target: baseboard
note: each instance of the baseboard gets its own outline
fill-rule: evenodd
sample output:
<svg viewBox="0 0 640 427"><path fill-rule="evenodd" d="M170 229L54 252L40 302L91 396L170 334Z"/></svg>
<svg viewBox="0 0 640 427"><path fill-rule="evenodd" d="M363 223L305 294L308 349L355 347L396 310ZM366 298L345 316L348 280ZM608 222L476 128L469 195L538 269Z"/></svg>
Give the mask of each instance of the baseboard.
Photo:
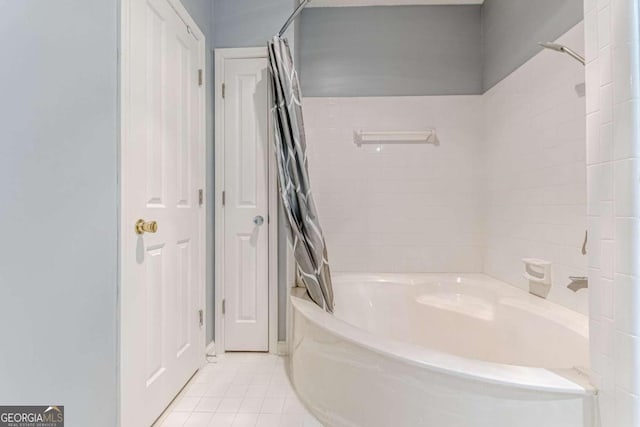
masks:
<svg viewBox="0 0 640 427"><path fill-rule="evenodd" d="M215 342L213 341L207 345L206 348L206 356L215 356L216 354Z"/></svg>
<svg viewBox="0 0 640 427"><path fill-rule="evenodd" d="M288 343L285 341L278 341L277 346L277 354L280 355L288 355Z"/></svg>

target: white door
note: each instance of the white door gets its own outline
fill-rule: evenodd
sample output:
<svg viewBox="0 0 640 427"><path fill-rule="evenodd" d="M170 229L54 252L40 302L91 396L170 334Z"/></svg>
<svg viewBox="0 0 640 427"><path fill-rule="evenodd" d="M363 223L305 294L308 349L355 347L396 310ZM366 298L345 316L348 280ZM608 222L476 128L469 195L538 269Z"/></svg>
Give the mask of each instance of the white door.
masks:
<svg viewBox="0 0 640 427"><path fill-rule="evenodd" d="M225 96L224 101L225 201L224 248L225 253L224 270L224 305L225 351L269 351L269 230L268 223L269 203L268 120L269 116L268 101L268 75L266 58L225 59L224 66Z"/></svg>
<svg viewBox="0 0 640 427"><path fill-rule="evenodd" d="M198 41L192 28L187 27L169 0L131 0L123 3L123 27L122 118L121 174L122 178L121 269L121 427L141 427L151 425L199 367L204 358L204 337L200 311L203 307L204 276L203 272L204 244L203 211L199 190L203 188L203 89L200 78L204 52L202 35ZM140 218L148 222L148 231L138 234L135 225ZM157 231L153 232L153 220L157 225Z"/></svg>

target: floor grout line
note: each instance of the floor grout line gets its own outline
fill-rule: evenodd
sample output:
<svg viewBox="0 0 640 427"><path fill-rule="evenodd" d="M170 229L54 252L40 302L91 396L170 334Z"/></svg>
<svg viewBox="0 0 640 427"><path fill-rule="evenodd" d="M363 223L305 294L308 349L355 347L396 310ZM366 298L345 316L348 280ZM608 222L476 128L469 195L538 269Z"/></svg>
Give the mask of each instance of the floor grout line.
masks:
<svg viewBox="0 0 640 427"><path fill-rule="evenodd" d="M243 353L232 353L217 358L216 363L208 363L195 374L154 425L156 427L323 427L309 412L298 398L290 382L285 368L286 357L267 354Z"/></svg>

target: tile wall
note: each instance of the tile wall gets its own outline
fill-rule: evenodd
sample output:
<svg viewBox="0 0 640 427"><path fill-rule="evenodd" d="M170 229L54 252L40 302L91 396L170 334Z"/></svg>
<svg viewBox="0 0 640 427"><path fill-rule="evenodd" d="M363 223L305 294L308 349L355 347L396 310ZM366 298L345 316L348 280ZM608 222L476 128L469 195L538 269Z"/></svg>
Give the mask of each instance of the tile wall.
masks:
<svg viewBox="0 0 640 427"><path fill-rule="evenodd" d="M552 284L549 299L586 314L588 310L588 290L570 291L566 286L570 283L569 276L587 276L587 257L581 253L587 227L586 188L585 97L577 94L575 86L585 84L585 73L583 65L566 55L545 49L484 94L484 132L483 145L485 245L484 273L527 290L529 285L522 275L523 269L522 258L537 258L552 261ZM584 30L582 22L556 41L584 53Z"/></svg>
<svg viewBox="0 0 640 427"><path fill-rule="evenodd" d="M587 101L587 154L588 218L592 244L588 260L591 294L590 311L591 360L593 381L600 391L600 410L599 419L603 427L630 427L640 425L640 271L638 256L640 251L640 143L638 136L640 117L639 16L637 0L585 0L585 18Z"/></svg>
<svg viewBox="0 0 640 427"><path fill-rule="evenodd" d="M370 272L477 272L482 269L481 227L478 212L480 200L480 163L482 136L482 98L478 96L445 96L433 97L304 98L304 106L308 145L309 166L313 189L330 253L333 271ZM441 145L410 145L356 146L353 131L401 131L424 130L434 126L437 130Z"/></svg>

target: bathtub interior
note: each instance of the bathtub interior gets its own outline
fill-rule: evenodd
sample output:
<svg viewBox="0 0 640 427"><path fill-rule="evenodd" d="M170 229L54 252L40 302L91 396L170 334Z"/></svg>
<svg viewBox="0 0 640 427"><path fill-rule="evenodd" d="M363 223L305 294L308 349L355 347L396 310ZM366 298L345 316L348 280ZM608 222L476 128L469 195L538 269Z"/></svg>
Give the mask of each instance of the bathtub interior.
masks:
<svg viewBox="0 0 640 427"><path fill-rule="evenodd" d="M588 318L581 314L527 293L517 288L482 274L370 274L334 273L333 277L336 306L335 316L352 325L379 336L466 358L502 364L553 369L563 369L575 367L588 368L589 361Z"/></svg>

